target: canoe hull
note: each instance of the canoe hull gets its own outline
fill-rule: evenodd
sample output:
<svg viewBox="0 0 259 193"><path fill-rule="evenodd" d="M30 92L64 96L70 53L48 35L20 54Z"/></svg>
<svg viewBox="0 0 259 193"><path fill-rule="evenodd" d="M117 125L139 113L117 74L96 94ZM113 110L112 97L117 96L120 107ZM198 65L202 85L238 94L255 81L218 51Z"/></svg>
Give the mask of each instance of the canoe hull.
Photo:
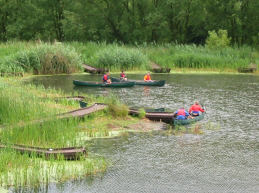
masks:
<svg viewBox="0 0 259 193"><path fill-rule="evenodd" d="M98 82L82 81L77 80L73 80L73 84L77 86L81 86L96 87L131 87L135 85L135 83L133 82L113 82L110 84L106 84Z"/></svg>
<svg viewBox="0 0 259 193"><path fill-rule="evenodd" d="M148 82L142 81L133 80L125 81L121 81L120 79L116 78L111 78L112 82L135 82L135 85L150 86L164 86L165 84L165 80L153 81Z"/></svg>
<svg viewBox="0 0 259 193"><path fill-rule="evenodd" d="M199 121L203 119L205 115L204 113L199 116L195 117L192 119L180 120L176 120L174 117L174 113L172 112L146 112L145 117L149 119L149 120L156 121L160 121L173 125L186 125ZM130 109L129 114L132 115L138 115L139 113L139 111L134 109Z"/></svg>
<svg viewBox="0 0 259 193"><path fill-rule="evenodd" d="M203 119L205 115L205 113L203 113L199 116L197 116L192 119L179 120L175 119L173 123L175 125L186 125L199 121Z"/></svg>

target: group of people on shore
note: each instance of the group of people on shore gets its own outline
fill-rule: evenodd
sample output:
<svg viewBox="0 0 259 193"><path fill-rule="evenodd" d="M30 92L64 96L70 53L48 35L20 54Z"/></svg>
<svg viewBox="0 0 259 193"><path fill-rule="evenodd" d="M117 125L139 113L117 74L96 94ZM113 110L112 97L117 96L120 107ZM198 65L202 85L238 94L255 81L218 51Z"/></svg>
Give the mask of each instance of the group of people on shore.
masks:
<svg viewBox="0 0 259 193"><path fill-rule="evenodd" d="M191 118L191 119L195 117L200 115L202 113L206 111L200 106L198 101L196 101L189 109L188 113L183 107L179 109L175 112L174 117L176 117L176 119L181 120L187 119Z"/></svg>
<svg viewBox="0 0 259 193"><path fill-rule="evenodd" d="M108 71L107 73L103 75L103 80L102 78L103 83L107 84L111 84L112 82L110 78L110 74ZM149 71L146 75L145 73L144 80L145 82L149 82L152 81L151 76ZM125 73L123 72L125 71L121 71L120 76L120 80L127 81L127 78Z"/></svg>

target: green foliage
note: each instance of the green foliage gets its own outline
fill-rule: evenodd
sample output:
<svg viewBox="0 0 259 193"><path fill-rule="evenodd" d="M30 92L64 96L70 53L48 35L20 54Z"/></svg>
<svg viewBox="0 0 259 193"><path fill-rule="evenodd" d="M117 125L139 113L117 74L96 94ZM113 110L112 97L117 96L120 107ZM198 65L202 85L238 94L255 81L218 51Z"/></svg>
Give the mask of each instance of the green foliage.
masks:
<svg viewBox="0 0 259 193"><path fill-rule="evenodd" d="M61 0L49 0L33 1L29 0L17 1L0 0L0 41L15 40L35 40L40 39L46 41L53 41L56 39L60 41L73 41L120 42L134 44L149 42L163 43L170 42L204 44L207 37L207 31L223 29L227 30L233 44L243 45L244 44L257 45L258 41L259 22L258 17L259 1L255 0L208 1L198 0L166 0L162 1L154 0L134 0L120 1L116 0L102 1L75 1Z"/></svg>
<svg viewBox="0 0 259 193"><path fill-rule="evenodd" d="M141 69L145 69L145 68L147 64L147 57L138 49L127 48L122 46L113 45L111 46L107 46L107 47L96 54L96 66L103 68L107 68L111 70L121 70L119 69L128 70Z"/></svg>
<svg viewBox="0 0 259 193"><path fill-rule="evenodd" d="M73 48L69 46L65 46L62 44L55 44L53 45L44 43L33 45L32 43L31 46L27 48L12 55L7 56L0 61L0 71L3 73L7 73L28 72L32 72L35 74L50 74L67 73L71 73L79 71L81 67L82 62L79 54Z"/></svg>
<svg viewBox="0 0 259 193"><path fill-rule="evenodd" d="M209 33L208 39L207 37L206 42L206 46L208 46L210 48L225 48L229 46L230 44L230 42L231 38L228 38L228 35L227 30L223 30L222 29L218 30L218 32L215 32L215 30L207 32Z"/></svg>
<svg viewBox="0 0 259 193"><path fill-rule="evenodd" d="M105 171L107 164L103 158L94 158L82 156L75 162L68 162L64 160L64 156L58 156L57 160L52 157L46 161L43 155L42 159L34 154L29 155L17 153L16 151L8 147L8 145L15 144L25 145L49 148L56 148L86 145L79 134L81 130L81 120L75 119L55 119L56 115L68 111L67 107L70 103L63 105L65 101L61 100L56 101L56 97L62 97L60 92L50 89L46 89L27 84L21 83L21 79L17 78L0 78L0 142L6 144L8 148L0 148L0 186L5 188L13 186L21 191L23 187L33 187L47 184L54 181L63 181L69 179L77 179L99 172ZM105 134L103 130L92 130L85 127L86 134L91 133L92 136L96 136L101 132ZM74 108L72 105L70 108Z"/></svg>
<svg viewBox="0 0 259 193"><path fill-rule="evenodd" d="M29 124L23 127L15 127L8 129L3 130L1 134L1 139L2 143L21 144L30 146L43 147L53 147L51 148L60 147L77 146L76 141L76 132L79 130L77 129L79 122L76 120L69 120L65 122L62 120L52 120L48 121L44 121L44 124L41 123Z"/></svg>
<svg viewBox="0 0 259 193"><path fill-rule="evenodd" d="M144 108L141 108L137 111L139 112L138 117L142 119L143 118L144 118L146 113Z"/></svg>
<svg viewBox="0 0 259 193"><path fill-rule="evenodd" d="M254 61L254 63L259 62L257 58L255 57L257 52L253 48L245 46L241 47L228 47L224 48L212 49L203 46L189 45L165 44L166 45L144 46L142 48L143 52L148 56L150 60L160 65L161 66L173 68L185 68L208 69L216 69L220 70L229 69L237 70L239 66L242 67L247 65Z"/></svg>
<svg viewBox="0 0 259 193"><path fill-rule="evenodd" d="M112 114L111 115L115 117L119 117L123 118L128 116L128 113L129 109L126 105L119 103L119 101L117 99L113 98L113 99L109 101L108 106L108 112Z"/></svg>

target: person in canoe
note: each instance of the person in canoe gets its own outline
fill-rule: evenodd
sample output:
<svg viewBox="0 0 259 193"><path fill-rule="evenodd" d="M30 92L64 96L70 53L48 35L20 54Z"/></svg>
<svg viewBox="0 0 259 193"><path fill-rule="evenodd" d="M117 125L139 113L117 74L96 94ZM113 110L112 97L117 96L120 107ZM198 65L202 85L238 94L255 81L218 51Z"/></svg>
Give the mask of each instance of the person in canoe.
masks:
<svg viewBox="0 0 259 193"><path fill-rule="evenodd" d="M125 73L123 72L125 71L121 71L120 78L120 80L127 81L127 78Z"/></svg>
<svg viewBox="0 0 259 193"><path fill-rule="evenodd" d="M192 116L198 116L203 112L205 112L205 110L200 106L198 101L194 101L196 102L190 107L189 112Z"/></svg>
<svg viewBox="0 0 259 193"><path fill-rule="evenodd" d="M183 108L183 107L179 109L174 113L174 118L175 116L177 120L184 120L185 119L192 118L188 112Z"/></svg>
<svg viewBox="0 0 259 193"><path fill-rule="evenodd" d="M148 72L144 77L144 81L147 82L152 82L150 74L150 72Z"/></svg>
<svg viewBox="0 0 259 193"><path fill-rule="evenodd" d="M104 73L103 79L103 83L107 84L111 84L111 80L109 76L110 76L110 74L108 71L105 75Z"/></svg>

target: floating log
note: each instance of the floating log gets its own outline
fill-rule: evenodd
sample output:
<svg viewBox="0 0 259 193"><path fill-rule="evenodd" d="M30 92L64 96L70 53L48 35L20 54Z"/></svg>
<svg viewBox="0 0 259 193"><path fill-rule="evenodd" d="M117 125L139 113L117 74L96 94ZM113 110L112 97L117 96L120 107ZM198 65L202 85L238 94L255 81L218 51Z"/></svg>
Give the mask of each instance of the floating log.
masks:
<svg viewBox="0 0 259 193"><path fill-rule="evenodd" d="M61 118L79 117L84 117L86 115L102 110L106 108L107 106L106 104L100 103L95 103L95 104L89 107L83 108L78 109L76 110L61 114L56 117Z"/></svg>
<svg viewBox="0 0 259 193"><path fill-rule="evenodd" d="M72 100L81 101L85 99L85 97L83 96L69 96L64 98L67 98L65 99Z"/></svg>
<svg viewBox="0 0 259 193"><path fill-rule="evenodd" d="M170 124L172 124L174 120L174 113L172 112L146 112L145 115L146 118L153 121L160 121ZM129 112L130 115L137 115L139 114L138 110L130 109Z"/></svg>
<svg viewBox="0 0 259 193"><path fill-rule="evenodd" d="M56 97L55 100L64 99L70 100L81 101L85 99L85 97L83 96L68 96L66 97Z"/></svg>
<svg viewBox="0 0 259 193"><path fill-rule="evenodd" d="M107 69L99 68L95 68L91 66L85 64L81 65L83 66L85 72L88 72L94 74L105 74L103 73L110 71Z"/></svg>
<svg viewBox="0 0 259 193"><path fill-rule="evenodd" d="M22 153L26 153L30 155L33 154L37 155L38 156L42 156L48 158L52 158L52 157L56 159L57 158L60 156L64 156L64 159L69 160L75 160L79 159L82 155L86 154L86 149L82 147L78 147L60 148L43 148L35 147L20 145L8 145L0 144L0 148L10 148Z"/></svg>

